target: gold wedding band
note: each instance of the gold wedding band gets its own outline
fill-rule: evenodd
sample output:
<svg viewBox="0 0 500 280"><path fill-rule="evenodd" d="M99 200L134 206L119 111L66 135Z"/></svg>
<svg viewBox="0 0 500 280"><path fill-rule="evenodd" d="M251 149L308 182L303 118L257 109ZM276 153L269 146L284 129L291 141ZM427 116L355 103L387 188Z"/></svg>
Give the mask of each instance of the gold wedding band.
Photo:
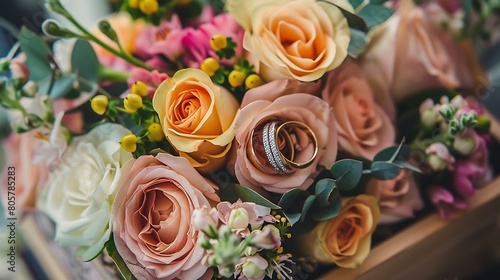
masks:
<svg viewBox="0 0 500 280"><path fill-rule="evenodd" d="M251 130L250 136L251 156L249 158L252 163L262 171L273 174L287 174L292 172L296 169L302 169L306 168L312 164L316 158L319 150L317 138L311 128L303 123L295 121L279 122L281 121L270 121L262 125L258 125ZM311 158L307 161L303 163L298 163L294 161L296 152L292 138L290 134L294 129L299 129L305 133L314 143L314 152ZM255 131L258 127L262 127L262 137L260 137L267 161L265 164L259 158L255 150L254 141L254 137ZM279 143L280 136L284 138L284 146L280 150Z"/></svg>
<svg viewBox="0 0 500 280"><path fill-rule="evenodd" d="M314 141L314 150L313 154L309 160L303 163L294 162L294 158L288 158L282 154L283 160L290 166L296 169L303 169L309 167L313 163L317 156L319 150L317 137L312 129L304 123L296 121L287 121L280 125L276 130L276 137L282 130L286 131L287 125L289 129L294 129L289 127L292 125L301 129L301 131L305 132L310 139Z"/></svg>

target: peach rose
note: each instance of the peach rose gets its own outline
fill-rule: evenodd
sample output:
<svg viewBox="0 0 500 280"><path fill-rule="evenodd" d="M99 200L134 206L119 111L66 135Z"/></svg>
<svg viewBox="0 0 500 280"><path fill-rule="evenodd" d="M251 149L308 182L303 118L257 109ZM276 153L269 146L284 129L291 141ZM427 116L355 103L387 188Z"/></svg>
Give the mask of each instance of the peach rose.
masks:
<svg viewBox="0 0 500 280"><path fill-rule="evenodd" d="M394 144L395 136L395 129L389 117L384 110L375 102L372 90L361 69L356 63L349 62L344 64L329 74L326 86L322 92L322 97L333 109L339 134L339 149L343 150L355 156L360 156L371 160L378 152Z"/></svg>
<svg viewBox="0 0 500 280"><path fill-rule="evenodd" d="M34 164L33 159L35 155L33 148L36 146L38 140L36 136L37 131L33 130L28 132L19 134L12 134L4 141L3 145L6 161L5 165L0 175L1 180L5 183L2 188L2 201L6 206L7 192L8 174L8 167L15 167L15 181L16 207L18 210L17 214L21 214L23 210L35 207L36 198L39 191L45 183L49 172L48 167L44 164L39 162Z"/></svg>
<svg viewBox="0 0 500 280"><path fill-rule="evenodd" d="M209 76L197 69L184 69L175 73L173 77L162 82L155 93L153 100L153 108L158 113L163 130L167 138L180 155L187 158L191 164L201 172L206 173L214 171L222 167L225 163L227 154L234 138L234 127L239 105L237 101L229 91L213 84Z"/></svg>
<svg viewBox="0 0 500 280"><path fill-rule="evenodd" d="M278 193L283 193L293 188L305 189L310 186L320 166L330 168L334 163L337 152L337 133L333 114L327 103L315 96L305 93L296 93L290 94L286 87L279 86L282 81L275 81L247 92L250 97L263 96L267 93L276 99L272 101L263 99L247 102L251 100L243 100L243 104L247 104L241 111L235 126L235 137L237 145L234 161L227 165L230 170L234 169L234 173L241 184L256 190L265 190ZM297 121L309 126L318 139L318 155L309 167L302 169L298 169L288 174L275 174L263 171L252 160L251 131L274 119L284 121ZM296 154L295 153L296 162L304 162L311 158L314 150L314 145L310 138L297 132L292 136ZM257 156L262 159L266 157L262 143L258 144L263 134L256 129L253 137L254 149Z"/></svg>
<svg viewBox="0 0 500 280"><path fill-rule="evenodd" d="M403 0L395 14L390 19L380 26L374 29L371 35L371 41L363 58L363 67L366 74L372 84L379 103L384 104L383 108L391 108L392 98L395 102L399 102L412 94L421 90L438 87L470 89L475 90L474 79L475 74L470 72L471 64L469 52L464 49L462 44L454 40L452 34L430 20L424 9L416 5L410 0ZM395 111L392 110L388 112L391 117L395 117Z"/></svg>
<svg viewBox="0 0 500 280"><path fill-rule="evenodd" d="M334 263L341 267L348 268L355 268L362 264L362 263L369 254L371 242L371 236L379 220L380 212L377 201L374 197L365 195L359 195L356 197L345 200L343 208L337 217L320 223L312 231L305 235L300 239L302 248L308 248L304 253L309 255L321 263L330 264Z"/></svg>
<svg viewBox="0 0 500 280"><path fill-rule="evenodd" d="M402 219L414 217L414 212L423 208L423 203L412 172L403 168L395 179L381 181L373 178L368 181L365 193L373 196L378 200L381 211L381 216L380 223L393 223L402 220Z"/></svg>
<svg viewBox="0 0 500 280"><path fill-rule="evenodd" d="M216 186L196 172L185 158L176 157L162 152L155 157L149 156L143 156L128 162L123 168L124 177L120 182L120 189L114 202L112 215L114 239L118 251L132 273L139 279L196 279L211 274L201 263L204 253L204 249L196 244L201 236L195 229L192 222L193 211L204 206L211 207L206 197L216 200L220 200L214 190Z"/></svg>
<svg viewBox="0 0 500 280"><path fill-rule="evenodd" d="M335 68L347 57L350 38L350 31L347 21L337 5L352 13L353 9L347 0L330 1L298 0L291 1L285 0L266 1L262 0L227 0L226 5L228 10L245 30L243 42L243 47L257 59L259 63L254 63L259 74L266 80L274 80L282 78L292 78L302 81L313 81L322 77L326 72Z"/></svg>

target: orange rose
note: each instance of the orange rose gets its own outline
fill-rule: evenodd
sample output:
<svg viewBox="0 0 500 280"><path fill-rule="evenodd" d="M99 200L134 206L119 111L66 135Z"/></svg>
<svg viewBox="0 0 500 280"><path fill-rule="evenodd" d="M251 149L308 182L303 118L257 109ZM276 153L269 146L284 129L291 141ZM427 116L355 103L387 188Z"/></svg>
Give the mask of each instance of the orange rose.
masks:
<svg viewBox="0 0 500 280"><path fill-rule="evenodd" d="M371 236L377 225L380 214L377 201L374 197L365 195L359 195L359 196L345 200L343 208L337 217L320 223L312 231L301 238L303 248L307 248L307 253L321 263L330 264L334 263L341 267L350 268L355 268L359 266L369 254L371 242Z"/></svg>
<svg viewBox="0 0 500 280"><path fill-rule="evenodd" d="M384 110L375 102L372 90L361 70L359 66L352 62L347 62L340 67L329 74L327 83L322 93L323 98L333 109L339 134L339 149L343 150L353 155L371 159L380 151L394 144L395 136L395 129L389 117Z"/></svg>
<svg viewBox="0 0 500 280"><path fill-rule="evenodd" d="M234 126L239 106L237 101L229 91L213 84L209 76L197 69L184 69L175 73L173 77L164 81L158 88L153 99L153 106L159 117L165 135L175 149L179 151L180 155L187 158L191 164L201 172L205 173L214 171L222 167L225 163L227 154L231 147L231 143L234 138Z"/></svg>
<svg viewBox="0 0 500 280"><path fill-rule="evenodd" d="M274 80L284 78L291 78L303 81L313 81L322 77L326 72L339 66L346 57L350 38L350 30L346 19L337 5L349 11L354 10L347 0L336 0L333 5L327 1L299 0L290 1L286 0L274 0L270 1L258 0L230 0L225 4L228 10L245 30L243 46L246 50L256 57L259 63L255 63L256 69L265 80Z"/></svg>

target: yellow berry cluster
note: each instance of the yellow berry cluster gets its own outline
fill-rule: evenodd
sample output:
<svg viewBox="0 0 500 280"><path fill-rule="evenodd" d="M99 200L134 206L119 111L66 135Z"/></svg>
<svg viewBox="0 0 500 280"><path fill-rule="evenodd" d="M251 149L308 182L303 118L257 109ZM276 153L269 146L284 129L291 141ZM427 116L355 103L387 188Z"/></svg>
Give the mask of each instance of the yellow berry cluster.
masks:
<svg viewBox="0 0 500 280"><path fill-rule="evenodd" d="M147 15L149 15L153 14L157 12L159 8L158 0L128 0L128 3L131 8L138 9L143 13Z"/></svg>
<svg viewBox="0 0 500 280"><path fill-rule="evenodd" d="M225 77L230 86L236 88L244 85L248 90L261 85L262 81L259 75L253 73L253 70L246 69L243 67L236 65L229 73L225 72L222 73ZM201 63L200 68L201 70L211 77L217 74L217 71L222 68L219 63L216 59L212 57L208 57ZM218 34L213 36L210 40L210 44L211 48L217 52L222 52L230 48L227 37L220 34Z"/></svg>
<svg viewBox="0 0 500 280"><path fill-rule="evenodd" d="M147 137L150 142L161 142L164 138L163 130L160 124L155 121L154 112L151 106L151 100L148 96L148 87L143 81L136 81L130 88L130 92L123 100L123 108L118 107L119 101L117 100L112 100L110 101L106 95L98 95L91 99L91 107L93 111L100 115L105 115L113 121L117 111L131 114L135 122L137 118L136 125L141 126L142 124L143 130L139 135L131 134L124 136L120 142L121 147L128 152L136 152L138 148L138 144L144 144L143 138ZM141 109L141 112L137 112Z"/></svg>

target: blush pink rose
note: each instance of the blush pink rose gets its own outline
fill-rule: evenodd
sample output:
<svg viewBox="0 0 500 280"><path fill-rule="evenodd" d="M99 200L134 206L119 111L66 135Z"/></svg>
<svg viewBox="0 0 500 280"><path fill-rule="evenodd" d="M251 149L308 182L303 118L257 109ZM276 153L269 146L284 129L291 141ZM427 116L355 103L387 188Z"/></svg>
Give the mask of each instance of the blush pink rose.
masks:
<svg viewBox="0 0 500 280"><path fill-rule="evenodd" d="M351 62L347 62L329 74L326 85L322 92L322 97L333 109L336 121L337 128L339 135L339 149L347 152L353 155L371 159L380 151L395 144L395 128L386 112L386 108L383 108L376 103L374 99L374 94L361 69L356 63Z"/></svg>
<svg viewBox="0 0 500 280"><path fill-rule="evenodd" d="M6 163L4 168L0 173L0 178L4 183L2 189L2 202L7 206L7 182L11 182L8 178L9 167L15 167L15 182L16 206L18 210L17 214L21 214L25 210L35 207L36 198L38 193L44 185L49 173L48 167L42 163L34 163L33 159L35 155L34 148L39 140L36 137L37 131L33 130L28 132L20 134L12 134L4 141L3 146L6 158Z"/></svg>
<svg viewBox="0 0 500 280"><path fill-rule="evenodd" d="M368 181L365 193L374 196L377 200L379 202L381 213L380 223L393 223L408 218L414 217L414 212L422 209L423 203L412 172L406 169L402 169L398 175L394 179L388 180L378 180L373 178Z"/></svg>
<svg viewBox="0 0 500 280"><path fill-rule="evenodd" d="M112 219L115 243L118 251L133 274L139 279L198 279L202 277L211 277L210 272L201 263L204 253L204 249L197 245L198 239L203 236L195 230L192 220L193 212L204 207L210 207L208 198L215 200L220 200L215 193L215 185L203 177L183 158L161 153L155 157L145 156L130 161L121 169L124 175L121 181L121 186L113 205Z"/></svg>
<svg viewBox="0 0 500 280"><path fill-rule="evenodd" d="M363 69L374 88L377 100L386 108L390 108L392 101L399 102L412 94L421 90L437 87L443 87L454 89L475 90L475 73L472 73L469 54L460 42L455 41L451 33L443 29L431 21L423 8L417 6L410 0L403 0L400 4L395 14L386 22L373 30L370 43L362 59ZM391 117L395 117L395 111L388 112Z"/></svg>
<svg viewBox="0 0 500 280"><path fill-rule="evenodd" d="M275 81L264 86L258 87L248 92L249 96L242 104L246 104L241 111L235 126L235 137L237 145L235 156L228 166L229 170L233 169L238 180L241 184L258 191L264 189L272 192L283 193L293 188L305 189L309 187L320 167L330 168L334 163L337 153L337 133L334 115L328 104L319 98L308 93L290 93L286 86L283 87L283 81ZM250 157L251 153L251 131L260 125L274 119L278 119L282 121L297 121L309 126L318 139L318 155L309 167L302 169L298 169L288 174L272 174L255 165ZM300 143L295 141L296 146L301 148L296 155L297 162L304 162L312 157L314 149L312 141L307 137L295 136L299 139L309 139ZM264 150L262 146L255 145L262 134L254 133L254 148L258 157L265 158ZM261 96L267 95L277 99L272 101L267 99L257 99Z"/></svg>

